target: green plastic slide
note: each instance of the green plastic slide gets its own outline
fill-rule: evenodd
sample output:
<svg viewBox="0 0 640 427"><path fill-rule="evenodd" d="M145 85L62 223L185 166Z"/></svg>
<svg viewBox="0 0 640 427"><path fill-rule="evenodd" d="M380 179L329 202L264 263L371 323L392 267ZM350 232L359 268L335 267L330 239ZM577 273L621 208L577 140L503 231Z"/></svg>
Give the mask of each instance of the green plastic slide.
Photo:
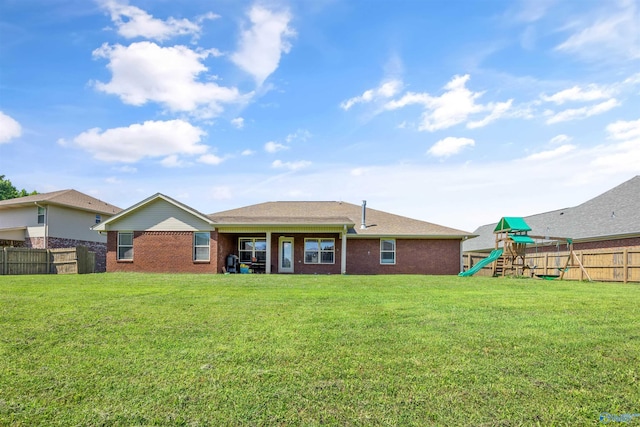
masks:
<svg viewBox="0 0 640 427"><path fill-rule="evenodd" d="M464 277L473 275L485 266L493 262L501 256L503 252L503 249L496 249L491 252L489 256L479 262L470 269L459 273L459 276Z"/></svg>

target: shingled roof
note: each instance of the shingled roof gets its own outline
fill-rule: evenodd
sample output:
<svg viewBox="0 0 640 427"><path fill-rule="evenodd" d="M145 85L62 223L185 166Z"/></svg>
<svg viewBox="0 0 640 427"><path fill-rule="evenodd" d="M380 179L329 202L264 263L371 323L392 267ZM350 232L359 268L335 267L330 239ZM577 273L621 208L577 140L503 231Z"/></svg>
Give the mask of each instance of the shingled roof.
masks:
<svg viewBox="0 0 640 427"><path fill-rule="evenodd" d="M39 194L17 198L0 201L0 209L7 209L28 206L37 203L44 205L51 204L79 209L96 213L112 215L119 213L123 209L72 189L68 189L52 192Z"/></svg>
<svg viewBox="0 0 640 427"><path fill-rule="evenodd" d="M453 238L470 237L471 233L423 221L413 219L369 208L366 208L366 228L360 228L362 207L351 203L331 201L281 201L279 202L268 202L212 214L208 216L219 226L256 225L348 225L348 235L359 236L403 236Z"/></svg>
<svg viewBox="0 0 640 427"><path fill-rule="evenodd" d="M631 179L596 197L574 207L561 209L524 217L525 221L531 228L530 235L565 237L571 238L575 241L602 240L612 238L640 236L640 175ZM493 249L495 245L495 238L493 231L497 223L482 225L473 232L479 236L466 242L463 247L464 251L477 251Z"/></svg>

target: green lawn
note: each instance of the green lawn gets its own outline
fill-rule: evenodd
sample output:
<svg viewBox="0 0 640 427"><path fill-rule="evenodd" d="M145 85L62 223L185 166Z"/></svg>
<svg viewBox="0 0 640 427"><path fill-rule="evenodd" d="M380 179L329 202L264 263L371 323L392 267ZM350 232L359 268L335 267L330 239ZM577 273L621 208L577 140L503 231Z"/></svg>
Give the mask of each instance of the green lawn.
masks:
<svg viewBox="0 0 640 427"><path fill-rule="evenodd" d="M178 275L97 274L77 276L0 276L0 426L223 425L459 425L479 426L558 425L599 425L602 412L617 416L640 413L640 285L455 277L389 276ZM640 415L623 424L611 420L614 425L640 425Z"/></svg>

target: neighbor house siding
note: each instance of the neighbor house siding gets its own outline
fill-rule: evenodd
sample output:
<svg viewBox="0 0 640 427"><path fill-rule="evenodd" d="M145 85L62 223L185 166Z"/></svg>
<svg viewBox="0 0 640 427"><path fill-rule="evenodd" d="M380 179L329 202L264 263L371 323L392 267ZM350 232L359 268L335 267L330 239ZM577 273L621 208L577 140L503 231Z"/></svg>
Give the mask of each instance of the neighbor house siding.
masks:
<svg viewBox="0 0 640 427"><path fill-rule="evenodd" d="M347 274L413 274L446 275L457 274L460 269L460 241L455 239L450 240L440 239L406 239L396 238L396 265L380 264L380 239L347 239Z"/></svg>
<svg viewBox="0 0 640 427"><path fill-rule="evenodd" d="M117 230L123 230L167 231L195 231L211 229L211 225L196 217L190 213L162 199L159 199L151 202L142 209L138 211L117 220Z"/></svg>
<svg viewBox="0 0 640 427"><path fill-rule="evenodd" d="M210 261L193 261L193 232L183 231L134 231L133 252L133 260L117 260L117 231L109 231L107 247L107 272L148 272L171 273L215 273L218 263L217 255L218 251L217 232L211 232L210 247Z"/></svg>
<svg viewBox="0 0 640 427"><path fill-rule="evenodd" d="M47 210L47 220L48 228L47 235L50 237L70 239L82 241L86 241L106 243L106 237L90 229L95 225L96 212L83 211L59 206L48 205ZM101 214L102 221L110 217L107 215Z"/></svg>

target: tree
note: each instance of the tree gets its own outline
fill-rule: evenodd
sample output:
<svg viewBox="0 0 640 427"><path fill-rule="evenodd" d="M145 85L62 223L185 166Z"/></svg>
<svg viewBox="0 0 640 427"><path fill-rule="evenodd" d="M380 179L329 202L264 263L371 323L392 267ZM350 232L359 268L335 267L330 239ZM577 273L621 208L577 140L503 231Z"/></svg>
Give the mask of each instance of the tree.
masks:
<svg viewBox="0 0 640 427"><path fill-rule="evenodd" d="M0 200L4 200L16 198L30 195L39 194L35 191L28 193L25 189L19 190L14 186L9 179L5 179L5 175L0 175Z"/></svg>

